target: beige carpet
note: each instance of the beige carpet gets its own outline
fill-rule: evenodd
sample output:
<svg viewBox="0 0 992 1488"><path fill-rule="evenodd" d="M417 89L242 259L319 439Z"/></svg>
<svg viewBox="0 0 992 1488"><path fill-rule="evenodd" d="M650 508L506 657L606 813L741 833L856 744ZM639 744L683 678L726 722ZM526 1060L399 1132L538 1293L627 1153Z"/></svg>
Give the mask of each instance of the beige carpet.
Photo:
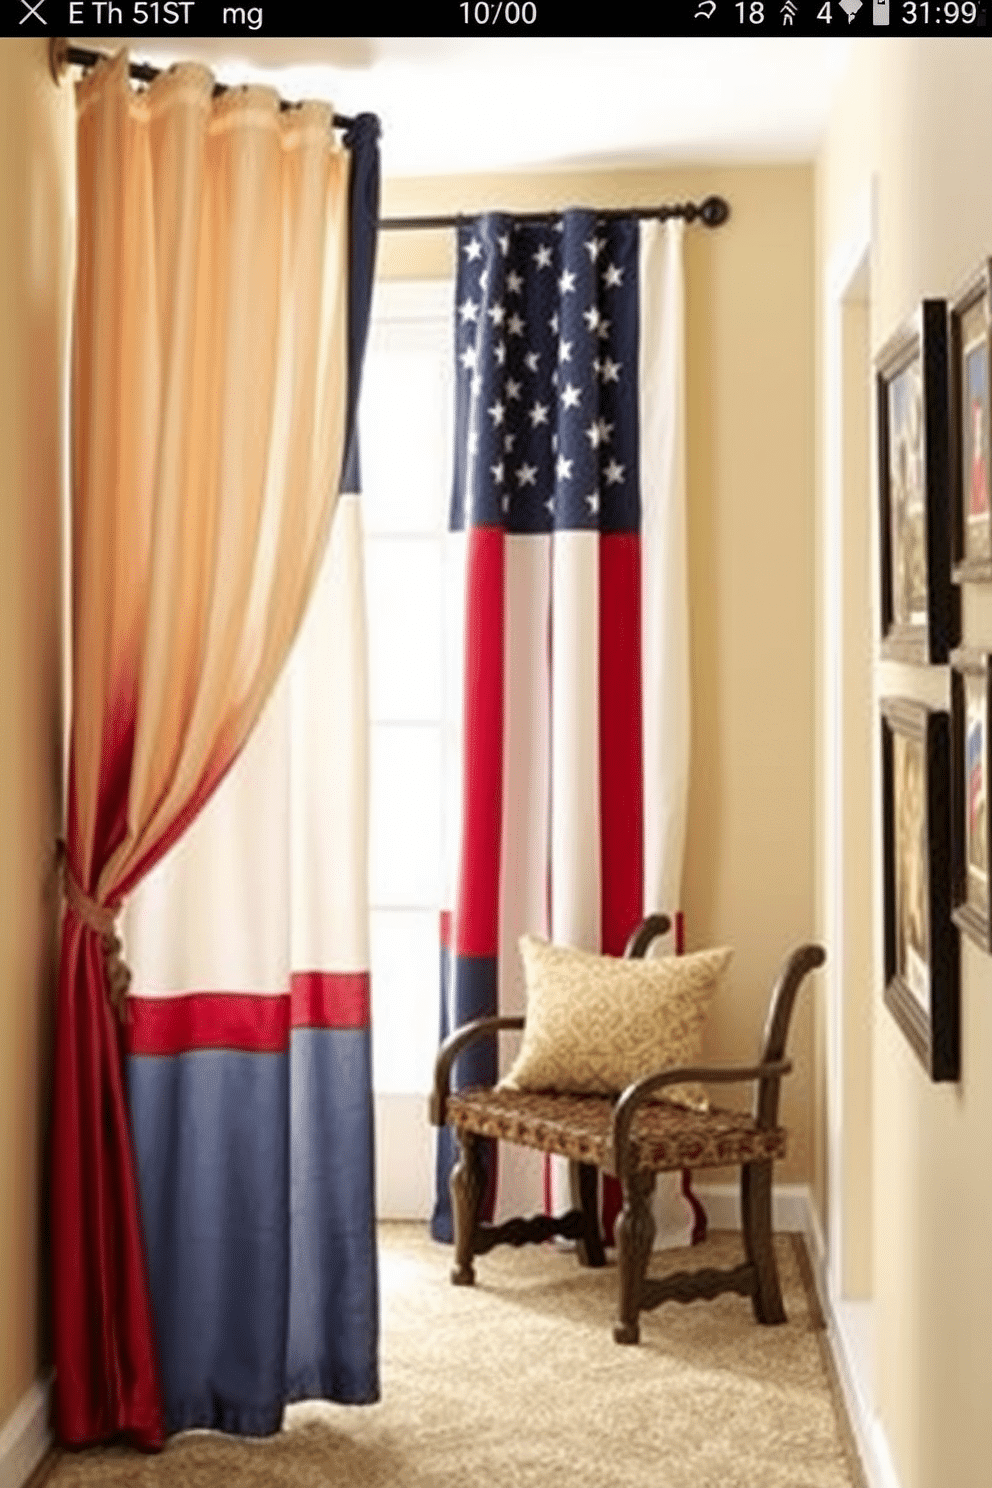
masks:
<svg viewBox="0 0 992 1488"><path fill-rule="evenodd" d="M579 1268L571 1254L552 1247L504 1248L478 1260L475 1289L452 1288L448 1280L450 1250L432 1244L420 1226L392 1224L380 1228L383 1401L374 1407L353 1408L308 1404L290 1409L283 1433L257 1443L197 1432L173 1440L162 1454L148 1457L120 1448L60 1454L44 1475L45 1488L154 1488L184 1484L194 1488L322 1488L326 1486L418 1488L565 1484L606 1488L862 1488L837 1401L815 1300L804 1281L801 1244L786 1236L776 1241L789 1323L773 1329L754 1325L749 1302L733 1295L685 1306L670 1303L643 1317L640 1347L618 1348L609 1334L615 1306L616 1269L593 1272ZM716 1235L691 1254L691 1263L722 1264L739 1256L739 1236ZM686 1251L655 1255L653 1273L685 1265Z"/></svg>

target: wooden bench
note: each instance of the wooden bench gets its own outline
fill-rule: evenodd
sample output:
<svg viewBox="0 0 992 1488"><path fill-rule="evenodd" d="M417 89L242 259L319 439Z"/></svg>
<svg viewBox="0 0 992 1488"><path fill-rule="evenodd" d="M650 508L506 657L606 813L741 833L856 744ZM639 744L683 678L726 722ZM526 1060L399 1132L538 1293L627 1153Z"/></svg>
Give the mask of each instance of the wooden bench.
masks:
<svg viewBox="0 0 992 1488"><path fill-rule="evenodd" d="M517 1245L562 1236L576 1241L580 1265L602 1266L606 1260L597 1215L597 1168L620 1179L624 1204L616 1226L619 1304L613 1335L618 1344L638 1343L640 1313L667 1300L688 1301L729 1291L750 1297L757 1322L768 1325L786 1321L772 1240L771 1208L773 1163L786 1152L787 1131L778 1124L780 1081L792 1068L784 1053L795 997L806 975L824 962L824 949L811 944L798 947L786 960L772 990L759 1064L747 1066L664 1069L642 1078L616 1097L524 1092L496 1087L451 1090L451 1072L459 1054L472 1043L524 1025L523 1017L483 1017L455 1031L438 1050L430 1108L431 1122L454 1128L460 1153L450 1178L454 1227L453 1284L472 1285L475 1278L473 1259L502 1243ZM645 1275L656 1231L650 1201L658 1172L739 1165L744 1261L731 1269L683 1271L659 1280ZM569 1158L573 1208L566 1215L516 1218L496 1226L479 1219L484 1185L481 1142L489 1137ZM690 1081L712 1084L754 1083L753 1110L745 1113L716 1106L703 1113L651 1099L667 1086ZM641 957L670 924L666 916L651 915L631 934L624 955Z"/></svg>

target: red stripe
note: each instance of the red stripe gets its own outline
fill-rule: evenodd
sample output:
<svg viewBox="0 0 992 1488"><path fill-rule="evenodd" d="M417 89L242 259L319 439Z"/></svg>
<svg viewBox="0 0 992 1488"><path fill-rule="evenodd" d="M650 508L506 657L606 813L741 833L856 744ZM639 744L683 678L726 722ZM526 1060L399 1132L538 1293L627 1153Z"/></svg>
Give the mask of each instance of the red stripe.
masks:
<svg viewBox="0 0 992 1488"><path fill-rule="evenodd" d="M601 535L599 550L601 882L602 952L620 956L632 930L643 917L643 782L641 630L641 563L639 535L622 533ZM605 1244L613 1244L615 1222L623 1202L618 1180L603 1175L601 1213Z"/></svg>
<svg viewBox="0 0 992 1488"><path fill-rule="evenodd" d="M179 996L158 998L132 997L128 999L127 1051L137 1055L174 1055L195 1050L225 1048L256 1052L282 1052L288 1047L289 1027L289 997L285 995L258 996L232 993L191 993Z"/></svg>
<svg viewBox="0 0 992 1488"><path fill-rule="evenodd" d="M599 544L600 622L600 798L601 802L602 952L620 956L631 932L643 915L643 784L640 565L640 543L638 535L623 533L602 536Z"/></svg>
<svg viewBox="0 0 992 1488"><path fill-rule="evenodd" d="M370 972L334 973L310 971L293 973L291 979L291 1023L294 1028L343 1029L362 1029L370 1027Z"/></svg>
<svg viewBox="0 0 992 1488"><path fill-rule="evenodd" d="M467 605L465 639L464 761L462 855L456 917L456 954L495 957L498 945L503 749L504 535L499 529L473 528L467 537Z"/></svg>
<svg viewBox="0 0 992 1488"><path fill-rule="evenodd" d="M450 950L451 944L452 911L443 909L440 913L439 936L440 946L446 950Z"/></svg>
<svg viewBox="0 0 992 1488"><path fill-rule="evenodd" d="M307 973L293 975L291 994L261 995L238 993L194 993L165 997L132 997L128 999L128 1023L124 1034L129 1055L168 1056L208 1049L226 1049L256 1053L280 1053L288 1049L290 1028L357 1029L369 1027L370 985L368 973Z"/></svg>

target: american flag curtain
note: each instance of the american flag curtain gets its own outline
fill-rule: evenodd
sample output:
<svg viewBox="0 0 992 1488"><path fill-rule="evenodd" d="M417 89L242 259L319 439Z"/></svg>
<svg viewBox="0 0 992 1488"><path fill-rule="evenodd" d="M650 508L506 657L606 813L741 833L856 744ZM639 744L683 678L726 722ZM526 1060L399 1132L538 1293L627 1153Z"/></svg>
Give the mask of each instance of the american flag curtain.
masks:
<svg viewBox="0 0 992 1488"><path fill-rule="evenodd" d="M523 974L516 942L524 930L574 946L618 955L643 912L678 911L684 838L689 737L684 471L682 223L610 218L574 209L545 225L493 213L459 228L456 297L456 452L450 523L450 676L451 838L448 909L442 915L441 1037L473 1017L524 1010ZM488 1210L499 1218L530 1208L560 1207L561 1174L537 1155L506 1146L490 1155ZM450 1133L439 1133L433 1235L451 1239L447 1182L453 1157ZM499 1052L479 1045L459 1062L461 1084L493 1080L514 1053L509 1041ZM675 1185L666 1193L660 1218L669 1239L688 1240L691 1216ZM605 1201L609 1235L616 1195Z"/></svg>

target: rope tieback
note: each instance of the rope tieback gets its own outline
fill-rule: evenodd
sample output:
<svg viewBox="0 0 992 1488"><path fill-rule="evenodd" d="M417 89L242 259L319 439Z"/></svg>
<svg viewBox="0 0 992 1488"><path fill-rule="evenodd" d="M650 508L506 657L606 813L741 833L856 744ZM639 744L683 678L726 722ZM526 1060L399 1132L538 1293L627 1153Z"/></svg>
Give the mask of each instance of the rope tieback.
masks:
<svg viewBox="0 0 992 1488"><path fill-rule="evenodd" d="M64 897L82 923L99 935L101 940L109 999L120 1020L126 1022L126 996L131 980L131 973L123 958L123 946L117 931L116 921L121 909L120 905L102 905L85 893L71 871L64 841L60 839L57 844L57 859L60 871Z"/></svg>

